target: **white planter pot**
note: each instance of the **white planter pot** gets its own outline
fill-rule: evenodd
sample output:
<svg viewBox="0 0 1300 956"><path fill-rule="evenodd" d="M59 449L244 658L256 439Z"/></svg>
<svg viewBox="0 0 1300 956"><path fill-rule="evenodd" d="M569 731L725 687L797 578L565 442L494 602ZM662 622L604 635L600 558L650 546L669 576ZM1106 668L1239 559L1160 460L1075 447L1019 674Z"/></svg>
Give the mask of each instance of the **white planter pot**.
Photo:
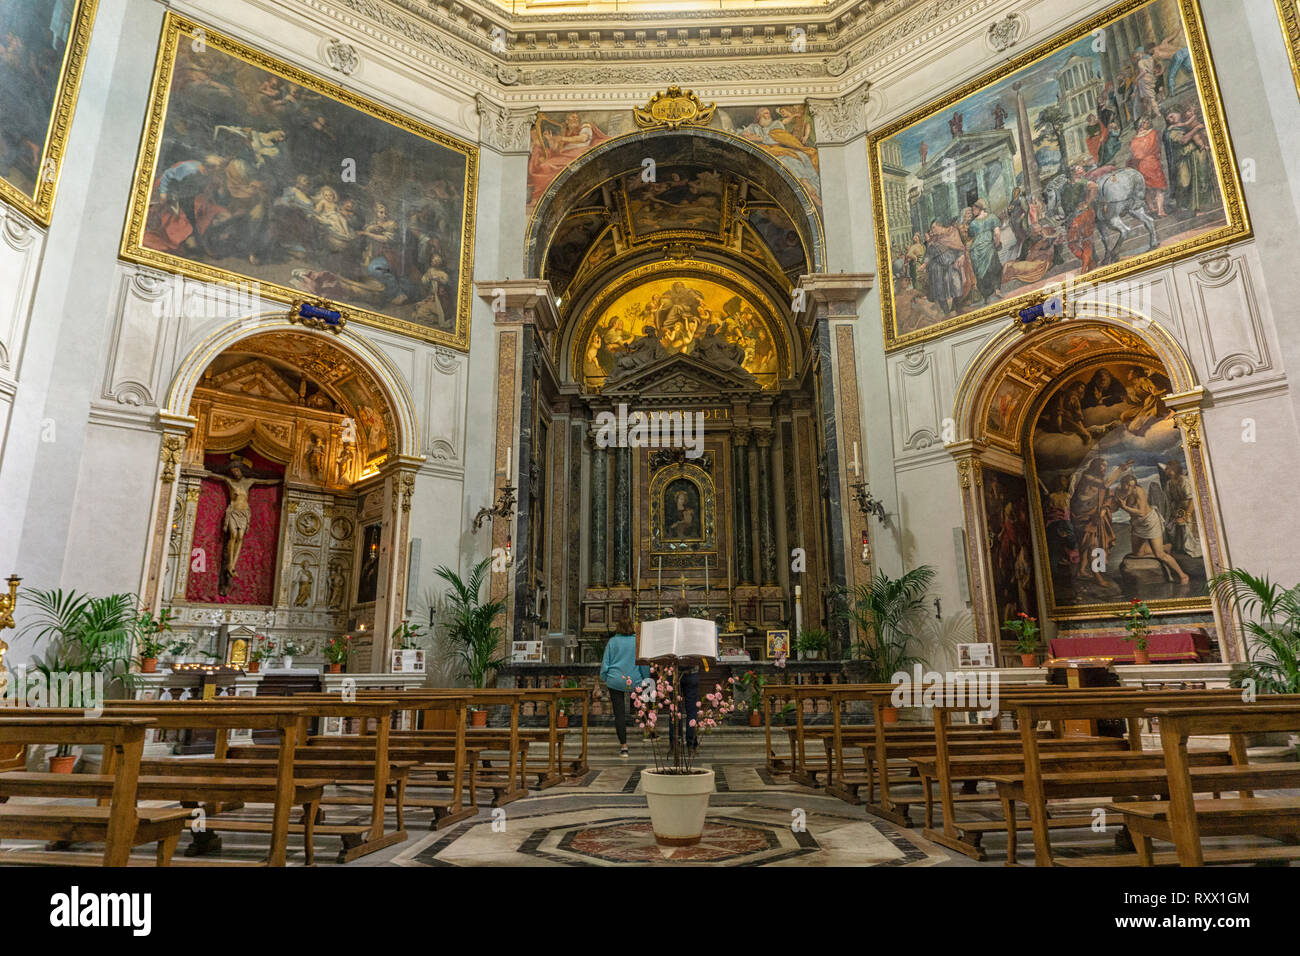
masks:
<svg viewBox="0 0 1300 956"><path fill-rule="evenodd" d="M285 670L291 670L294 662L294 657L289 655L284 655L282 659L282 668Z"/></svg>
<svg viewBox="0 0 1300 956"><path fill-rule="evenodd" d="M646 794L655 838L659 844L669 846L693 845L700 841L705 822L710 794L715 790L715 773L710 770L681 775L646 770L641 773L641 784Z"/></svg>

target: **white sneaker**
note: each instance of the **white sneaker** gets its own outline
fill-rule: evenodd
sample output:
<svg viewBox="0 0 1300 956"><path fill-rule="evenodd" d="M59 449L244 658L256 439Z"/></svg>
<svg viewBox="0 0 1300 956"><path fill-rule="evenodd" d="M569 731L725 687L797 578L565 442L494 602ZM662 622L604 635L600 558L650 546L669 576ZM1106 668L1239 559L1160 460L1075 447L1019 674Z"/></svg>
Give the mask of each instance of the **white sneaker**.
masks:
<svg viewBox="0 0 1300 956"><path fill-rule="evenodd" d="M629 759L629 751L627 746L620 747L620 757L623 759Z"/></svg>

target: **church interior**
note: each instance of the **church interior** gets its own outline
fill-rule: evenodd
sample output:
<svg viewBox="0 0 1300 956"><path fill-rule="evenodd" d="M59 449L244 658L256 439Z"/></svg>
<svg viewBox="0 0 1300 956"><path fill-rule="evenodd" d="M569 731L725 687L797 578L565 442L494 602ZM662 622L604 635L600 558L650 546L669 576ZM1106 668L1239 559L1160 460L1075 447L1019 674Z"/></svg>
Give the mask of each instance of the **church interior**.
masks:
<svg viewBox="0 0 1300 956"><path fill-rule="evenodd" d="M1276 498L1300 473L1299 328L1284 321L1300 285L1300 1L1246 0L0 0L0 573L0 854L0 866L838 866L1273 867L1300 860L1300 525Z"/></svg>

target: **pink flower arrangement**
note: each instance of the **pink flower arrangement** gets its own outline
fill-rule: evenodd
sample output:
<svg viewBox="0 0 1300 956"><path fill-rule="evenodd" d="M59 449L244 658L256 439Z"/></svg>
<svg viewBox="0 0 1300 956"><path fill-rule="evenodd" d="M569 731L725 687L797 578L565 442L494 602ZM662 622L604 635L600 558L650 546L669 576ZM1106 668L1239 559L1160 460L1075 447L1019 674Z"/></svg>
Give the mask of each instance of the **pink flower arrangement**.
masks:
<svg viewBox="0 0 1300 956"><path fill-rule="evenodd" d="M697 738L718 728L726 716L737 710L732 691L736 679L732 676L724 683L715 684L713 690L703 694L697 704L695 717L688 721L681 719L687 715L686 702L677 682L677 668L673 665L664 672L655 671L651 678L632 688L629 678L634 721L651 739L657 771L680 774L691 773L695 748L686 746L686 727L693 729ZM661 719L666 714L667 729L661 729Z"/></svg>

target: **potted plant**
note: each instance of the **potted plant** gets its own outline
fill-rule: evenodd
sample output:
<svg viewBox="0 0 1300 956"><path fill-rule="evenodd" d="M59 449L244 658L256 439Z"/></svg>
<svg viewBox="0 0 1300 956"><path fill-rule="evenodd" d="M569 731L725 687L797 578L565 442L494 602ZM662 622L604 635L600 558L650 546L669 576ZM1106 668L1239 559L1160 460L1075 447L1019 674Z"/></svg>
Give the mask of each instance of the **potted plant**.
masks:
<svg viewBox="0 0 1300 956"><path fill-rule="evenodd" d="M557 711L557 728L567 728L569 724L569 710L575 704L575 699L566 697L557 699L556 703ZM574 677L565 678L561 675L561 687L568 688L576 688L580 686L579 681Z"/></svg>
<svg viewBox="0 0 1300 956"><path fill-rule="evenodd" d="M828 632L821 628L808 628L799 633L795 644L801 659L816 660L820 659L829 646L830 636Z"/></svg>
<svg viewBox="0 0 1300 956"><path fill-rule="evenodd" d="M30 589L27 594L30 617L20 632L20 636L34 634L33 644L46 641L47 652L33 660L32 667L43 675L50 687L69 688L69 699L50 700L51 705L81 707L91 704L84 696L77 698L76 688L85 686L85 678L103 674L107 685L120 684L129 688L134 677L130 672L132 647L140 616L134 595L122 593L99 597L73 591ZM70 744L60 744L50 762L52 772L70 772L76 760ZM66 678L74 674L82 675L83 681L73 683Z"/></svg>
<svg viewBox="0 0 1300 956"><path fill-rule="evenodd" d="M891 684L896 673L904 672L920 660L909 652L912 638L907 629L910 620L923 606L926 593L936 574L933 566L923 565L892 579L883 571L878 571L868 584L856 586L850 593L851 600L846 603L846 613L860 631L861 637L855 646L855 656L865 661L863 669L864 683ZM887 705L881 713L884 723L897 723L898 709Z"/></svg>
<svg viewBox="0 0 1300 956"><path fill-rule="evenodd" d="M1036 619L1023 612L1018 612L1017 617L1003 623L1002 629L1014 635L1016 640L1016 648L1021 657L1022 667L1034 667L1037 659L1037 651L1040 645L1039 634L1039 629Z"/></svg>
<svg viewBox="0 0 1300 956"><path fill-rule="evenodd" d="M688 746L686 722L679 715L685 715L685 702L676 665L670 665L658 671L631 694L636 723L650 737L656 768L641 771L641 784L645 792L656 842L665 846L697 845L702 836L710 796L714 788L714 771L693 767L697 746ZM697 739L715 730L726 716L736 709L733 693L735 680L733 676L724 684L715 684L714 690L701 695L692 728Z"/></svg>
<svg viewBox="0 0 1300 956"><path fill-rule="evenodd" d="M1300 694L1300 584L1284 589L1267 578L1256 577L1240 569L1230 569L1211 579L1210 585L1216 595L1230 599L1238 610L1246 640L1248 670L1233 682L1239 685L1242 679L1253 679L1258 692L1268 694Z"/></svg>
<svg viewBox="0 0 1300 956"><path fill-rule="evenodd" d="M143 610L136 619L135 626L137 634L137 649L142 673L156 673L158 660L163 653L177 653L185 648L188 642L182 641L170 641L163 636L172 631L172 621L175 612L169 608L160 610L156 617L150 609Z"/></svg>
<svg viewBox="0 0 1300 956"><path fill-rule="evenodd" d="M740 679L739 684L745 689L749 711L749 723L751 727L761 727L761 711L763 695L763 690L767 682L767 678L750 669Z"/></svg>
<svg viewBox="0 0 1300 956"><path fill-rule="evenodd" d="M327 663L329 673L334 674L341 673L343 666L347 661L352 648L352 640L350 635L342 635L329 638L322 651L324 657Z"/></svg>
<svg viewBox="0 0 1300 956"><path fill-rule="evenodd" d="M462 579L456 571L445 566L435 568L435 573L450 585L446 599L449 615L447 632L460 677L475 689L486 687L487 683L507 661L501 651L501 630L493 621L506 610L504 600L481 601L480 595L488 574L492 559L488 556L471 570L468 579ZM471 714L472 726L486 726L487 712L476 708Z"/></svg>
<svg viewBox="0 0 1300 956"><path fill-rule="evenodd" d="M1126 635L1124 640L1134 642L1135 665L1146 665L1150 663L1148 648L1150 629L1151 610L1141 599L1133 599L1128 607L1117 616L1125 621Z"/></svg>
<svg viewBox="0 0 1300 956"><path fill-rule="evenodd" d="M274 656L276 648L274 639L264 635L256 635L250 652L248 669L248 673L259 673L263 662Z"/></svg>
<svg viewBox="0 0 1300 956"><path fill-rule="evenodd" d="M281 647L282 667L286 670L291 670L296 657L306 654L309 651L306 642L300 643L291 637L285 639Z"/></svg>

